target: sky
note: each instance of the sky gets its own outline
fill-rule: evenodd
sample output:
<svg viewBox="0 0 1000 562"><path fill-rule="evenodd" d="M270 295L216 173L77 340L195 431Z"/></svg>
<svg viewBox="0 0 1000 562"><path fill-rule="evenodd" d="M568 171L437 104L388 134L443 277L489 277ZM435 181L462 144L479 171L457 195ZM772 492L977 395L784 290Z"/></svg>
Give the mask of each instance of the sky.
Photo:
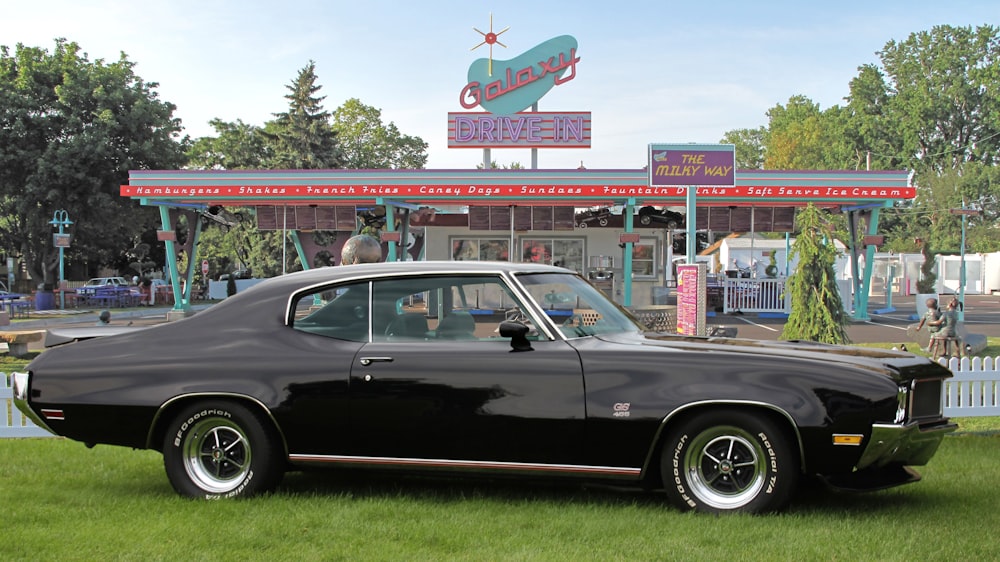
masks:
<svg viewBox="0 0 1000 562"><path fill-rule="evenodd" d="M807 3L800 0L687 2L672 1L425 1L177 0L150 2L138 0L51 0L41 3L0 0L0 44L12 49L19 43L52 51L56 37L78 43L91 60L115 61L124 52L143 81L157 83L158 98L174 104L187 136L212 136L211 118L261 125L288 108L287 89L301 69L313 61L325 109L331 112L352 97L380 110L383 122L429 143L427 169L471 169L484 160L482 150L447 148L447 113L467 111L458 103L472 61L490 56L486 45L473 50L491 26L506 47L493 46L494 60L511 59L552 37L571 34L579 41L576 77L554 88L539 101L539 111L592 113L592 144L590 149L543 149L538 154L538 168L638 169L646 165L649 143L718 143L727 131L767 125L767 110L803 94L824 109L843 104L860 66L879 63L877 52L887 44L939 25L965 26L1000 25L1000 5L994 0L880 0ZM493 149L491 158L499 164L531 164L529 149Z"/></svg>

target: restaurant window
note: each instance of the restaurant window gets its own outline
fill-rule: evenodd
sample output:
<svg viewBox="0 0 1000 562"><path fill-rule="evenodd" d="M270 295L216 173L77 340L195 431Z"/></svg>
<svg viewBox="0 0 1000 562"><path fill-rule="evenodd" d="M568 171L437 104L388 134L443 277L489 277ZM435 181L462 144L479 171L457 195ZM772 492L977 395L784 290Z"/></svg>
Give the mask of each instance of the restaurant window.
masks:
<svg viewBox="0 0 1000 562"><path fill-rule="evenodd" d="M526 262L554 265L583 273L584 239L556 238L521 238L521 261Z"/></svg>
<svg viewBox="0 0 1000 562"><path fill-rule="evenodd" d="M645 238L632 245L632 269L634 277L655 277L656 273L656 243L655 239L649 238Z"/></svg>
<svg viewBox="0 0 1000 562"><path fill-rule="evenodd" d="M493 238L464 237L451 239L452 254L452 260L459 261L509 261L509 240L502 238Z"/></svg>

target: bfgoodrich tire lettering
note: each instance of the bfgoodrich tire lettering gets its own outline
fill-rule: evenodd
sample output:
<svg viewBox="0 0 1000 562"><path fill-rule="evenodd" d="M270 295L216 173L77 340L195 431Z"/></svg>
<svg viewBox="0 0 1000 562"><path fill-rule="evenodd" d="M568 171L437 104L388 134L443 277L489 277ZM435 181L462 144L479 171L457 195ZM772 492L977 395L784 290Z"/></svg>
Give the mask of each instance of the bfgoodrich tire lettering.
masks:
<svg viewBox="0 0 1000 562"><path fill-rule="evenodd" d="M182 495L209 499L250 496L272 490L279 484L283 475L281 449L272 429L258 414L235 402L214 401L199 403L185 409L175 417L168 429L163 448L164 463L167 475L174 489Z"/></svg>
<svg viewBox="0 0 1000 562"><path fill-rule="evenodd" d="M719 410L700 414L683 422L669 434L662 449L661 468L665 488L670 501L683 509L717 513L726 512L760 513L777 510L786 504L798 481L799 469L794 452L783 432L769 419L743 411Z"/></svg>

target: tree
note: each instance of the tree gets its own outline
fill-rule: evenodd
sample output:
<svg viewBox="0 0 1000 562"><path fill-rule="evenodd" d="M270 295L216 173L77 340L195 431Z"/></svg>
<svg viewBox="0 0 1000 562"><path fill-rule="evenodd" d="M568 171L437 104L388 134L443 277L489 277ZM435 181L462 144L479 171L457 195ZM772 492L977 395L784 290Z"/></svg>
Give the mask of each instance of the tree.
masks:
<svg viewBox="0 0 1000 562"><path fill-rule="evenodd" d="M275 114L276 119L266 124L264 132L273 148L273 160L270 167L277 169L329 169L342 167L343 155L338 144L337 132L330 127L330 114L323 110L322 102L326 96L315 97L321 87L316 85L315 63L311 60L307 66L300 70L294 82L286 87L291 93L284 97L289 100L289 111Z"/></svg>
<svg viewBox="0 0 1000 562"><path fill-rule="evenodd" d="M355 169L420 169L426 165L428 144L420 138L402 134L393 122L383 125L380 109L365 105L355 98L351 98L334 111L332 126L337 133L343 156L343 167Z"/></svg>
<svg viewBox="0 0 1000 562"><path fill-rule="evenodd" d="M117 260L127 268L127 250L136 246L139 233L156 228L156 212L119 196L119 186L127 182L129 169L174 168L183 162L183 152L178 140L180 121L172 116L175 105L158 100L155 83L147 83L133 73L133 65L123 52L117 62L90 61L77 44L58 38L53 51L18 44L12 56L7 47L0 47L0 217L0 244L22 255L30 277L50 285L54 282L58 254L53 247L51 222L55 210L66 210L73 223L69 229L73 237L67 259L102 264Z"/></svg>
<svg viewBox="0 0 1000 562"><path fill-rule="evenodd" d="M895 93L890 96L889 112L904 143L903 148L910 156L911 167L919 171L930 170L939 172L949 168L960 168L964 162L975 161L995 165L1000 144L1000 99L988 94L998 90L996 65L1000 59L1000 40L997 27L986 25L976 28L939 25L926 32L912 33L905 41L888 41L879 54L889 84L886 90Z"/></svg>
<svg viewBox="0 0 1000 562"><path fill-rule="evenodd" d="M504 164L502 165L493 159L490 163L490 170L507 169L516 170L525 169L523 165L515 161L508 165ZM484 164L480 163L476 165L476 169L482 170Z"/></svg>
<svg viewBox="0 0 1000 562"><path fill-rule="evenodd" d="M834 266L837 251L833 243L833 233L822 212L810 203L797 214L797 221L800 232L791 251L798 259L798 265L795 271L789 278L786 286L791 295L791 313L780 336L784 340L805 340L836 344L849 343L849 338L845 330L848 320L836 282Z"/></svg>
<svg viewBox="0 0 1000 562"><path fill-rule="evenodd" d="M841 133L843 116L838 105L822 112L817 104L803 95L791 96L786 106L778 105L768 111L769 125L764 137L764 168L775 170L838 170L852 167L853 153L845 148Z"/></svg>
<svg viewBox="0 0 1000 562"><path fill-rule="evenodd" d="M261 128L243 122L239 119L234 123L214 119L209 122L217 133L218 137L204 137L197 139L187 151L188 166L197 169L216 169L223 170L246 169L260 169L267 168L267 163L272 157L273 150Z"/></svg>
<svg viewBox="0 0 1000 562"><path fill-rule="evenodd" d="M851 80L849 87L850 94L847 98L846 115L847 125L844 132L845 140L854 151L859 161L865 164L858 169L886 170L909 169L909 161L902 137L898 132L901 128L899 122L901 115L892 108L893 93L886 81L885 74L875 65L868 64L860 67L858 76Z"/></svg>
<svg viewBox="0 0 1000 562"><path fill-rule="evenodd" d="M737 169L746 170L764 169L765 153L764 147L767 131L763 126L756 129L737 129L726 132L720 142L727 144L733 144L735 148L735 164Z"/></svg>

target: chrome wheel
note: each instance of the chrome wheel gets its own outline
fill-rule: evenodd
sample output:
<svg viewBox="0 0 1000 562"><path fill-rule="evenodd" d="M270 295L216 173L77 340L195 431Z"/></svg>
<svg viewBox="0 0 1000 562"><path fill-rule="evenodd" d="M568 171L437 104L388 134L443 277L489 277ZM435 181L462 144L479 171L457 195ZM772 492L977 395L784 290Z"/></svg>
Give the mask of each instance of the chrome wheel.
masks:
<svg viewBox="0 0 1000 562"><path fill-rule="evenodd" d="M665 438L661 450L660 468L665 491L671 502L682 509L714 513L740 512L757 513L778 510L788 502L796 485L801 469L797 462L796 451L785 430L766 415L749 410L719 408L704 411L677 422Z"/></svg>
<svg viewBox="0 0 1000 562"><path fill-rule="evenodd" d="M766 462L765 452L752 435L739 428L730 426L719 426L705 431L695 437L684 455L683 464L691 491L702 502L711 507L722 510L739 508L757 497L765 484Z"/></svg>
<svg viewBox="0 0 1000 562"><path fill-rule="evenodd" d="M249 440L243 431L236 425L221 418L211 418L198 422L186 436L182 447L184 466L189 477L199 488L209 493L224 493L232 490L242 482L250 470L252 454Z"/></svg>

